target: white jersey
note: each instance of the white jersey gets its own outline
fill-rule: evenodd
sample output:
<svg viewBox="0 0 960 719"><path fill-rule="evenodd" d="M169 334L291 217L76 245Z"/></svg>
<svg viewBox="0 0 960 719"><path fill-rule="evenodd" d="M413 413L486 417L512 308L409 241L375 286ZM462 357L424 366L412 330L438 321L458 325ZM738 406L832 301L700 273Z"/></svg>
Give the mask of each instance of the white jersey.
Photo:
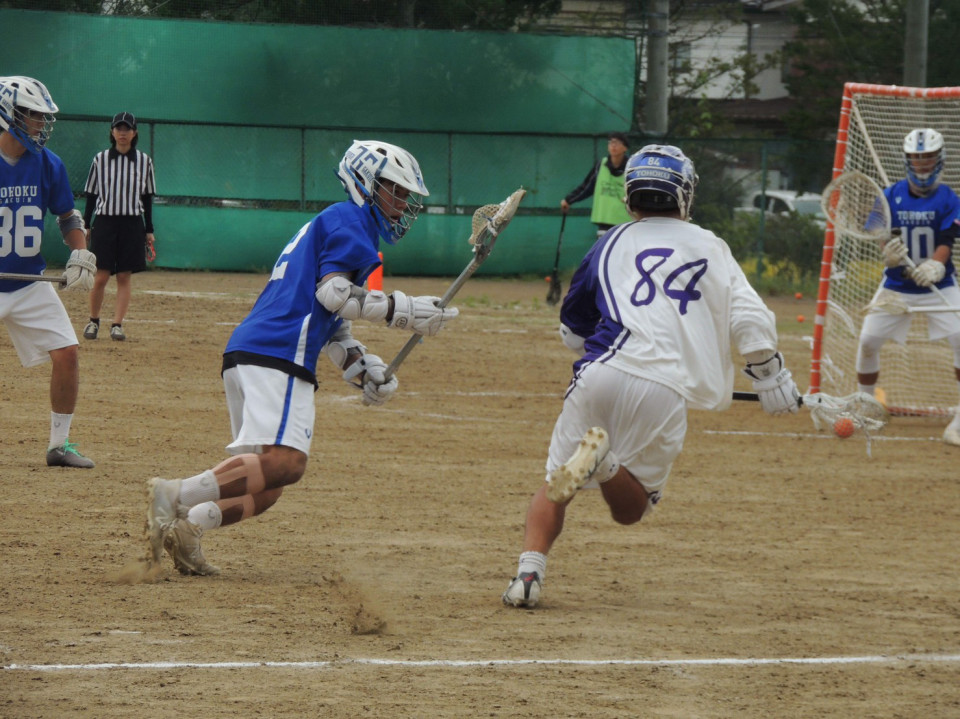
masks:
<svg viewBox="0 0 960 719"><path fill-rule="evenodd" d="M585 354L574 366L576 373L587 363L598 362L673 388L695 409L725 409L731 402L735 372L730 347L735 347L741 355L760 350L776 350L777 338L774 315L758 296L722 239L697 225L677 219L657 217L614 227L592 247L575 273L561 309L561 323L585 340Z"/></svg>

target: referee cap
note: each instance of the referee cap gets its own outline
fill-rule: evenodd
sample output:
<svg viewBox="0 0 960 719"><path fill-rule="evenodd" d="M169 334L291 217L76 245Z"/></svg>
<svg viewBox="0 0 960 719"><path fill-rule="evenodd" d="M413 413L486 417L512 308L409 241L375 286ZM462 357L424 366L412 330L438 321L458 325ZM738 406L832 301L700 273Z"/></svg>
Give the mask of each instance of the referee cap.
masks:
<svg viewBox="0 0 960 719"><path fill-rule="evenodd" d="M111 124L111 130L121 124L126 124L132 129L136 129L137 125L135 116L131 113L127 112L120 112L115 115Z"/></svg>

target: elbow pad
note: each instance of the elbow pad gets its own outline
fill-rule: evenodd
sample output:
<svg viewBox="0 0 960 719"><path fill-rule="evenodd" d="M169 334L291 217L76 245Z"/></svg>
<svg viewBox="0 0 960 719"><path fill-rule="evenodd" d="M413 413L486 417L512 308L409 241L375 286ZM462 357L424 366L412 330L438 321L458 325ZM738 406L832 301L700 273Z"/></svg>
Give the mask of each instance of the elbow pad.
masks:
<svg viewBox="0 0 960 719"><path fill-rule="evenodd" d="M354 320L361 319L373 322L385 321L389 308L389 301L386 295L380 291L369 291L352 283L346 276L337 275L318 285L315 295L318 302L329 311L336 314L345 320Z"/></svg>

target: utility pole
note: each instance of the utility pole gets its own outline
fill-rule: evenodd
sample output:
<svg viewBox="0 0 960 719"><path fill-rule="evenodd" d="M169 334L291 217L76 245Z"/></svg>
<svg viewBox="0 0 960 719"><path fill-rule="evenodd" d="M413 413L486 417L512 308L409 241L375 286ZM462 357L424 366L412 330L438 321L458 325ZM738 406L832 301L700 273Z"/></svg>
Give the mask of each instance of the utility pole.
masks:
<svg viewBox="0 0 960 719"><path fill-rule="evenodd" d="M903 85L909 87L925 87L927 74L928 35L929 17L929 0L907 0L905 9L906 13L904 51L904 66Z"/></svg>
<svg viewBox="0 0 960 719"><path fill-rule="evenodd" d="M646 133L660 138L666 134L668 126L668 70L669 40L669 0L651 0L649 4L648 21L647 95L646 110Z"/></svg>

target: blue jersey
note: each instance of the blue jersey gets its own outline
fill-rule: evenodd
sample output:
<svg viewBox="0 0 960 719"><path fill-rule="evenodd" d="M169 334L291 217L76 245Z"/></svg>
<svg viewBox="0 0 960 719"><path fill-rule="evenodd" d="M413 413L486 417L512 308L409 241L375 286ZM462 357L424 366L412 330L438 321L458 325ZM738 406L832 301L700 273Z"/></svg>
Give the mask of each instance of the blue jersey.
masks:
<svg viewBox="0 0 960 719"><path fill-rule="evenodd" d="M955 224L960 216L960 198L946 185L940 184L930 196L920 197L910 194L908 180L901 180L883 191L891 210L891 225L893 229L899 228L910 257L917 265L934 255L935 247L945 245L952 247L958 228ZM905 276L906 266L885 269L884 287L898 292L916 294L933 292L928 288L921 287ZM951 260L947 259L945 276L936 286L941 289L954 284L955 270Z"/></svg>
<svg viewBox="0 0 960 719"><path fill-rule="evenodd" d="M320 351L342 323L342 319L321 305L314 296L320 278L331 273L347 273L354 284L362 285L372 271L379 266L379 239L376 222L369 207L345 201L328 207L300 230L286 246L274 266L271 276L249 314L234 331L226 346L225 354L234 353L234 362L274 367L316 383L315 372Z"/></svg>
<svg viewBox="0 0 960 719"><path fill-rule="evenodd" d="M74 209L73 196L65 168L60 158L45 147L38 156L27 151L13 167L0 157L0 272L41 274L46 265L40 252L45 215L48 210L57 216ZM0 292L10 292L24 287L29 283L0 280Z"/></svg>

